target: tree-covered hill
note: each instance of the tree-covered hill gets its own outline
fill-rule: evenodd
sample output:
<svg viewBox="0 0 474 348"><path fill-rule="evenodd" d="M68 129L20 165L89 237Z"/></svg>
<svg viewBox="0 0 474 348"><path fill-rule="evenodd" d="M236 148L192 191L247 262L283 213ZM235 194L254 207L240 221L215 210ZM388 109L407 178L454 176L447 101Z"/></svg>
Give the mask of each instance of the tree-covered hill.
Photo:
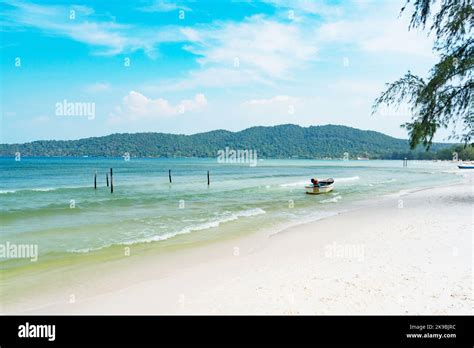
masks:
<svg viewBox="0 0 474 348"><path fill-rule="evenodd" d="M297 125L288 124L270 127L253 127L237 132L218 130L191 135L181 135L158 133L113 134L101 137L95 137L77 140L60 141L54 140L38 141L22 144L0 144L0 156L14 156L16 152L20 152L23 157L34 156L59 156L120 157L127 152L133 157L216 157L219 150L223 150L227 147L236 150L256 150L259 158L286 158L290 157L309 158L342 158L345 151L349 153L350 158L355 158L359 156L367 156L371 158L402 158L407 156L411 158L437 158L434 153L426 153L420 150L416 151L409 151L408 141L391 137L375 131L366 131L344 126L333 125L302 127ZM446 149L450 144L434 144L431 150L436 151Z"/></svg>

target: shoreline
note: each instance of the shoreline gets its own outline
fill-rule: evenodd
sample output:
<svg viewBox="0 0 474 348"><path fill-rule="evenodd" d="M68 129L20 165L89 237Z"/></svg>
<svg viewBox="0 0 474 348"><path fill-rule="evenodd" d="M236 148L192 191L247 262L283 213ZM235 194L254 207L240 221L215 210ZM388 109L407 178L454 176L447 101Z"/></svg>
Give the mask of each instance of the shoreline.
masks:
<svg viewBox="0 0 474 348"><path fill-rule="evenodd" d="M423 188L406 193L391 194L371 199L335 215L285 228L277 233L257 233L159 255L154 254L152 248L137 257L87 267L76 274L77 279L64 279L59 289L44 297L22 301L6 309L5 313L51 314L270 314L372 314L380 313L401 314L472 313L472 270L472 232L469 236L469 205L472 201L472 177L468 177L462 183L438 188ZM438 305L431 303L428 308L418 308L415 303L423 300L423 290L433 292L432 296L440 297L440 290L436 283L424 288L421 283L413 280L409 292L400 288L400 295L395 297L390 289L364 274L363 269L390 271L400 276L400 270L395 267L410 259L431 269L425 262L427 257L433 258L436 242L444 238L442 232L460 223L459 241L453 237L447 241L456 245L451 247L451 255L436 253L437 257L457 264L457 274L450 275L444 270L438 282L448 290L446 280L461 288L451 299L444 299ZM415 227L417 220L427 220L424 225L428 224L434 210L443 209L445 213L456 218L449 222L435 219L429 232L436 238L429 238ZM389 239L403 250L405 237L415 240L417 255L398 255L384 243ZM425 282L429 278L422 266L406 272L406 278L394 277L392 287L396 285L396 278L403 283L422 275ZM423 209L412 205L413 201L425 204L431 200L433 207ZM381 296L378 306L366 301L374 296ZM387 268L375 255L384 260L389 254L391 267ZM392 305L388 305L384 296L387 292L391 294ZM367 293L361 294L354 290L365 285ZM350 298L358 300L359 305L350 306ZM409 207L416 217L405 216ZM403 199L406 207L399 208L399 199ZM263 278L271 285L259 284ZM387 253L380 253L379 248L387 248ZM424 245L417 245L419 239L424 240ZM470 262L458 264L461 258ZM351 272L343 266L358 269ZM402 221L392 220L397 214ZM358 231L366 238L357 237ZM410 230L414 236L406 236ZM91 282L83 284L88 277ZM374 284L368 288L366 282Z"/></svg>

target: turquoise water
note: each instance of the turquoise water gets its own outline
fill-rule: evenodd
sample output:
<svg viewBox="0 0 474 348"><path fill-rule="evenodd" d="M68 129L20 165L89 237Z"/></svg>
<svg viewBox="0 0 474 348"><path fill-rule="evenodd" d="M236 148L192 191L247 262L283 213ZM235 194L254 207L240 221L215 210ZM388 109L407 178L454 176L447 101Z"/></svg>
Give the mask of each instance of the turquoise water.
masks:
<svg viewBox="0 0 474 348"><path fill-rule="evenodd" d="M402 168L402 161L331 161L309 160L259 160L255 167L244 164L222 164L213 159L149 159L71 158L24 158L20 161L4 157L0 161L0 218L2 243L38 244L39 261L67 258L75 254L92 254L116 246L132 246L147 243L167 243L186 244L213 239L242 231L256 231L262 229L276 229L289 224L316 219L337 213L347 204L375 196L421 187L453 183L462 178L456 174L456 168L452 163L410 162L408 168ZM304 186L311 177L335 177L335 190L331 193L317 196L305 195ZM14 260L0 259L3 268L21 267L30 264L30 260ZM105 183L105 176L111 166L114 171L114 193L111 194ZM93 187L93 175L97 171L97 191ZM210 170L211 185L207 185L207 170ZM172 185L168 180L168 169L172 170Z"/></svg>

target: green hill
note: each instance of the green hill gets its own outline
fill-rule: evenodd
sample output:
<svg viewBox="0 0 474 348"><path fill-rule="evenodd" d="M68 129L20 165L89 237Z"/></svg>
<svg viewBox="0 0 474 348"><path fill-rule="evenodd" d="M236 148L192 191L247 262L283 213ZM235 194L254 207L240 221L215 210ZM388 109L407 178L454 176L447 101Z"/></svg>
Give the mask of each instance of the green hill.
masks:
<svg viewBox="0 0 474 348"><path fill-rule="evenodd" d="M101 137L95 137L77 140L60 141L54 140L38 141L22 144L0 144L0 156L14 156L15 152L20 152L22 156L32 156L39 157L60 156L121 157L126 151L133 157L217 157L217 150L222 150L227 147L237 150L241 149L256 150L259 158L286 158L290 157L309 158L341 158L345 152L349 152L350 157L367 156L371 158L390 158L394 159L406 157L413 158L435 158L435 154L426 153L420 149L416 151L409 151L407 140L398 139L373 131L365 131L345 126L331 125L303 127L297 125L288 124L270 127L253 127L237 132L218 130L191 135L181 135L158 133L113 134ZM433 151L444 149L453 144L433 144Z"/></svg>

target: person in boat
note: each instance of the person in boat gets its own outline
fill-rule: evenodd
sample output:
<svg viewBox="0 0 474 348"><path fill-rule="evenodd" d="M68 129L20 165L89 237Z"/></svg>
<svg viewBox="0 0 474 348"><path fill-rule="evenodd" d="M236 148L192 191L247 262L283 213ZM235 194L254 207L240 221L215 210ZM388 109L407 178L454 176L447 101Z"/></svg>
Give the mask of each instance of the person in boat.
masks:
<svg viewBox="0 0 474 348"><path fill-rule="evenodd" d="M311 184L312 183L314 187L318 187L319 185L318 179L316 178L312 178L311 180Z"/></svg>

